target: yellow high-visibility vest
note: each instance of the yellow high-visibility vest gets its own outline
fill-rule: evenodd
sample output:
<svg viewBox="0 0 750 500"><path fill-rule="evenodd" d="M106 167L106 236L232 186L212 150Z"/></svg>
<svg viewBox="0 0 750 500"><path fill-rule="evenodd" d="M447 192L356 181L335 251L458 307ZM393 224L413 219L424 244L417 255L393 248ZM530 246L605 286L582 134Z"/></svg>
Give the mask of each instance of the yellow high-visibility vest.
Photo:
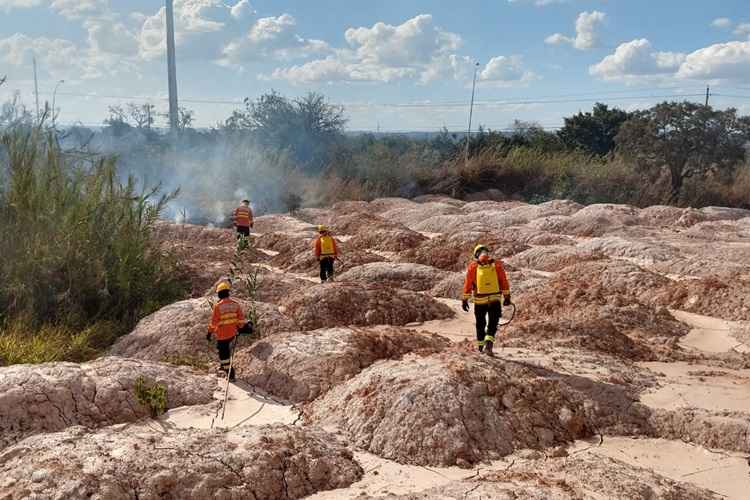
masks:
<svg viewBox="0 0 750 500"><path fill-rule="evenodd" d="M329 236L322 236L320 239L321 256L331 256L335 255L333 238Z"/></svg>
<svg viewBox="0 0 750 500"><path fill-rule="evenodd" d="M500 293L500 286L494 261L492 263L485 265L479 265L477 268L477 272L476 285L477 293L482 295L487 294L496 294Z"/></svg>

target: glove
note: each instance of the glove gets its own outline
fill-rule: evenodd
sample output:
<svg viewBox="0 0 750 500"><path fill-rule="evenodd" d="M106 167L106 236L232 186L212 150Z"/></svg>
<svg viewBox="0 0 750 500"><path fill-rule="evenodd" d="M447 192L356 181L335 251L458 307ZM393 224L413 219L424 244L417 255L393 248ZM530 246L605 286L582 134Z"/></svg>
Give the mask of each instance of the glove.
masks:
<svg viewBox="0 0 750 500"><path fill-rule="evenodd" d="M469 305L468 300L462 300L462 307L463 311L468 312L469 310Z"/></svg>
<svg viewBox="0 0 750 500"><path fill-rule="evenodd" d="M254 329L253 327L252 322L248 321L239 328L238 329L238 333L241 335L249 335L253 333Z"/></svg>
<svg viewBox="0 0 750 500"><path fill-rule="evenodd" d="M208 331L206 335L206 340L210 342L212 339L212 332L210 331Z"/></svg>
<svg viewBox="0 0 750 500"><path fill-rule="evenodd" d="M511 296L509 295L505 295L504 297L503 306L508 306L512 305L511 298Z"/></svg>

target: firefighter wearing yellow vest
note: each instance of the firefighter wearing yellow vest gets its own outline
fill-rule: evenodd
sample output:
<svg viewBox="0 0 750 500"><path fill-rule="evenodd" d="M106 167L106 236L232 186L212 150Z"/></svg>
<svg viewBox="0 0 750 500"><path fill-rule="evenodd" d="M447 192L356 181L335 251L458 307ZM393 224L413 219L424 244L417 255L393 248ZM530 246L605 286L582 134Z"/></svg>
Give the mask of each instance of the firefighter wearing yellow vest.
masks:
<svg viewBox="0 0 750 500"><path fill-rule="evenodd" d="M474 248L474 258L468 267L464 285L462 307L464 311L469 312L469 299L473 298L476 323L476 330L478 350L492 356L498 324L502 314L501 299L504 306L511 306L510 285L502 263L489 257L489 249L484 245L479 244Z"/></svg>
<svg viewBox="0 0 750 500"><path fill-rule="evenodd" d="M228 376L230 381L234 381L235 377L234 368L230 367L232 343L238 333L252 333L252 324L245 321L241 305L237 302L229 298L231 286L228 282L222 281L216 288L219 300L213 307L211 319L206 337L209 342L213 335L216 340L221 370Z"/></svg>
<svg viewBox="0 0 750 500"><path fill-rule="evenodd" d="M334 262L338 255L338 251L336 241L330 234L329 230L323 225L318 225L318 231L319 235L314 244L314 253L320 264L320 275L321 283L328 280L333 281L334 271Z"/></svg>
<svg viewBox="0 0 750 500"><path fill-rule="evenodd" d="M249 237L250 231L254 224L253 219L253 214L249 200L242 200L241 205L234 210L232 216L233 223L236 229L238 239L241 236Z"/></svg>

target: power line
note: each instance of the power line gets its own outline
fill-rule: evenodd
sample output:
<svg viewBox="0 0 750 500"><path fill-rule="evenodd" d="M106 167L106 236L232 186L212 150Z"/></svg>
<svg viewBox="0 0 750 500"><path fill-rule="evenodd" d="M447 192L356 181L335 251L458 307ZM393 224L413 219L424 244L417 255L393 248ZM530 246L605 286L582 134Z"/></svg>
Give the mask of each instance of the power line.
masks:
<svg viewBox="0 0 750 500"><path fill-rule="evenodd" d="M488 100L474 102L476 106L528 105L530 104L555 104L578 103L602 101L623 101L628 100L703 97L704 93L647 94L628 96L603 97L599 95L595 97L581 98L547 98ZM448 102L376 103L336 103L347 108L371 108L375 107L396 108L456 108L469 106L469 102L455 101ZM115 95L89 94L69 92L58 92L56 95L101 99L129 100L144 101L148 102L153 100L168 101L168 97L133 96ZM201 104L216 104L239 105L244 104L244 100L240 101L233 100L182 98L182 102ZM750 96L738 96L712 93L711 95L727 97L750 98ZM39 94L52 95L47 92L40 92Z"/></svg>

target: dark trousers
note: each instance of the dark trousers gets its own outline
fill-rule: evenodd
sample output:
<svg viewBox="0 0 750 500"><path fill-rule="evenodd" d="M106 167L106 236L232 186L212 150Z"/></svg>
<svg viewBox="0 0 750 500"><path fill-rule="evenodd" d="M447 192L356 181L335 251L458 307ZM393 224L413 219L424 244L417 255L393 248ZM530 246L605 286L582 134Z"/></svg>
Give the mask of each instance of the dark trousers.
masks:
<svg viewBox="0 0 750 500"><path fill-rule="evenodd" d="M230 368L231 355L233 344L234 338L230 339L224 340L217 340L217 347L218 351L221 370L228 372ZM234 370L232 367L232 373Z"/></svg>
<svg viewBox="0 0 750 500"><path fill-rule="evenodd" d="M249 237L250 233L250 228L245 226L236 226L237 237L239 238L241 236Z"/></svg>
<svg viewBox="0 0 750 500"><path fill-rule="evenodd" d="M474 310L476 326L477 341L481 344L487 340L494 342L494 339L502 313L502 307L500 301L494 301L487 304L474 304Z"/></svg>
<svg viewBox="0 0 750 500"><path fill-rule="evenodd" d="M334 272L334 258L329 257L325 257L320 260L320 276L321 282L323 282L330 278L333 278Z"/></svg>

